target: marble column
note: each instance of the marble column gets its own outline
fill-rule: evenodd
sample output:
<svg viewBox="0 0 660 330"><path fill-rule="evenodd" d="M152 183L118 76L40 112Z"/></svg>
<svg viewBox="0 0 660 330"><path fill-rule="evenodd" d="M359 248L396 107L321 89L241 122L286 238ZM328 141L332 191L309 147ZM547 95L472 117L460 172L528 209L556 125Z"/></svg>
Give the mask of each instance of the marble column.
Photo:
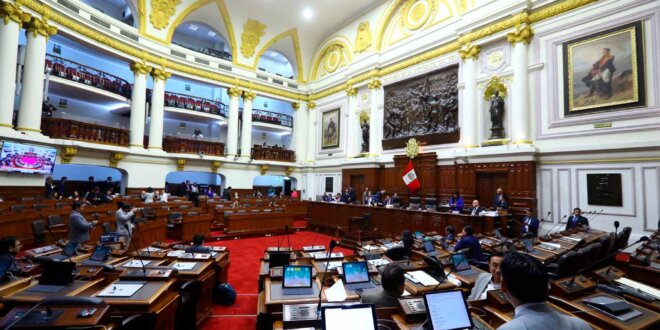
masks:
<svg viewBox="0 0 660 330"><path fill-rule="evenodd" d="M462 141L463 147L467 149L479 147L479 126L477 82L477 66L478 56L480 52L480 47L473 45L460 50L459 54L463 61L462 69L464 85L463 100L463 110L461 130L462 130Z"/></svg>
<svg viewBox="0 0 660 330"><path fill-rule="evenodd" d="M346 90L347 100L347 133L345 137L346 139L346 154L347 158L351 158L360 154L362 141L361 136L360 117L357 111L357 88L353 88L352 86L348 86ZM341 138L341 127L340 125L338 135L339 133Z"/></svg>
<svg viewBox="0 0 660 330"><path fill-rule="evenodd" d="M530 131L531 123L531 111L529 101L529 83L528 60L528 48L533 36L530 26L525 24L518 27L515 32L507 34L508 40L511 44L512 52L513 78L511 96L511 104L509 108L512 120L511 135L512 144L532 144Z"/></svg>
<svg viewBox="0 0 660 330"><path fill-rule="evenodd" d="M227 90L229 97L229 110L228 127L226 149L225 155L228 157L233 157L237 156L238 133L239 127L238 128L239 116L239 97L242 95L242 91L236 87L232 87Z"/></svg>
<svg viewBox="0 0 660 330"><path fill-rule="evenodd" d="M0 6L0 60L0 100L0 132L13 130L13 126L12 122L14 110L14 95L16 88L16 68L18 56L17 55L19 43L19 34L22 24L30 21L30 15L23 12L20 7L12 3L3 2Z"/></svg>
<svg viewBox="0 0 660 330"><path fill-rule="evenodd" d="M246 159L251 159L252 137L252 115L253 101L256 97L256 93L248 91L244 91L242 94L243 98L243 111L242 116L241 139L241 148L240 157Z"/></svg>
<svg viewBox="0 0 660 330"><path fill-rule="evenodd" d="M369 118L370 122L369 140L369 155L372 157L378 157L382 151L382 139L381 132L383 125L383 112L381 111L382 97L382 84L380 80L374 80L367 85L370 90L370 111Z"/></svg>
<svg viewBox="0 0 660 330"><path fill-rule="evenodd" d="M134 82L132 90L131 103L130 132L130 138L129 147L132 149L144 149L144 143L145 118L146 108L147 75L152 71L152 67L140 62L133 62L130 66L131 71L134 73Z"/></svg>
<svg viewBox="0 0 660 330"><path fill-rule="evenodd" d="M154 81L153 86L150 111L149 138L148 149L158 150L162 150L163 131L164 119L164 97L166 81L171 77L171 73L166 71L164 68L153 68L151 75Z"/></svg>
<svg viewBox="0 0 660 330"><path fill-rule="evenodd" d="M17 130L27 134L41 135L41 131L42 103L44 99L44 71L47 41L50 36L57 33L57 28L52 26L47 23L46 19L41 19L33 16L28 24L27 22L26 36L27 40L25 60L25 67L23 72L22 81L23 84L20 95L20 102L17 126Z"/></svg>
<svg viewBox="0 0 660 330"><path fill-rule="evenodd" d="M292 147L294 148L296 155L296 161L300 164L304 164L307 159L307 146L309 137L307 132L309 127L307 104L305 103L292 103L292 108L294 109L293 134L293 140Z"/></svg>
<svg viewBox="0 0 660 330"><path fill-rule="evenodd" d="M315 159L317 148L317 141L319 140L320 134L317 115L316 110L316 102L310 101L307 105L308 111L308 125L309 131L307 135L308 136L307 151L307 163L312 165L315 161Z"/></svg>

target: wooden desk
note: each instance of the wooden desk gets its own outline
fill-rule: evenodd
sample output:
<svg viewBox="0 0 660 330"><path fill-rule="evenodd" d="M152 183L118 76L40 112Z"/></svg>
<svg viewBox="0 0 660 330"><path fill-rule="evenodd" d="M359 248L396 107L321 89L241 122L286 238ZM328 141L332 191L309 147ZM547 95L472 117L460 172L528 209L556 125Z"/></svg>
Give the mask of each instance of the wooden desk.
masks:
<svg viewBox="0 0 660 330"><path fill-rule="evenodd" d="M397 314L393 314L391 317L394 322L398 327L398 329L405 330L417 330L422 328L424 322L411 323L407 323L401 315ZM491 330L496 329L490 325L483 319L479 316L471 312L471 317L474 324L477 329L487 330Z"/></svg>
<svg viewBox="0 0 660 330"><path fill-rule="evenodd" d="M140 249L150 245L153 241L162 242L166 241L166 226L167 222L163 219L164 220L156 220L144 222L137 225L133 233L133 241L139 250Z"/></svg>
<svg viewBox="0 0 660 330"><path fill-rule="evenodd" d="M57 328L80 327L86 327L103 326L107 329L110 306L106 305L100 306L93 306L55 306L50 308L53 313L61 313L61 315L55 319L53 323L46 325L27 324L17 323L11 328L20 329L50 329ZM31 308L25 307L18 307L11 310L0 322L0 328L3 329L18 318L19 313L23 314ZM83 309L96 308L96 312L91 316L87 318L80 318L76 316ZM39 307L31 313L38 313L47 311L45 307Z"/></svg>
<svg viewBox="0 0 660 330"><path fill-rule="evenodd" d="M514 318L515 314L514 310L503 311L491 306L487 305L482 307L487 313L490 317L491 323L497 324L498 328L501 325L510 321ZM568 311L552 303L548 302L548 306L562 314L570 316L575 316ZM591 326L593 330L599 330L603 328L601 328L591 323L587 322Z"/></svg>
<svg viewBox="0 0 660 330"><path fill-rule="evenodd" d="M232 214L225 219L225 232L230 233L253 233L276 230L281 230L287 226L292 227L294 215L286 212L260 212L256 213Z"/></svg>
<svg viewBox="0 0 660 330"><path fill-rule="evenodd" d="M212 219L211 215L203 215L193 216L183 215L183 220L179 223L175 223L172 228L167 228L167 234L168 238L187 242L192 241L193 236L198 233L209 233L211 225Z"/></svg>
<svg viewBox="0 0 660 330"><path fill-rule="evenodd" d="M272 297L271 285L281 285L283 282L271 282L271 278L266 278L264 284L264 299L265 311L273 312L282 313L282 306L285 304L292 304L315 303L318 301L318 291L315 291L315 295L313 296L301 298L297 298L294 296L287 297L287 299L277 299ZM319 279L317 278L314 282L318 290L323 290ZM326 302L325 294L323 291L322 296L322 302Z"/></svg>
<svg viewBox="0 0 660 330"><path fill-rule="evenodd" d="M195 262L195 266L190 270L180 270L176 278L183 282L191 280L195 280L200 281L201 287L196 306L196 324L199 326L205 319L211 315L212 309L212 293L216 282L214 277L215 273L214 265L214 261L208 261L206 262ZM176 260L169 265L171 266L177 263Z"/></svg>
<svg viewBox="0 0 660 330"><path fill-rule="evenodd" d="M29 289L38 285L38 281L33 281L30 285L26 286L19 290L2 298L5 303L14 305L23 304L32 304L37 303L46 297L75 296L85 291L98 286L102 284L103 280L99 279L89 281L75 281L59 290L55 292L43 292L29 291Z"/></svg>

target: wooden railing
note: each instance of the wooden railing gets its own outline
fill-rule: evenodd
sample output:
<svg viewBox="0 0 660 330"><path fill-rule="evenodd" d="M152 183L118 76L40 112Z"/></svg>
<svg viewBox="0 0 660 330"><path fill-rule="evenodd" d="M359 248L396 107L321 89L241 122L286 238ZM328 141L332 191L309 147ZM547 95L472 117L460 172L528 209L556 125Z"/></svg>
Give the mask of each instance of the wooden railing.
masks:
<svg viewBox="0 0 660 330"><path fill-rule="evenodd" d="M129 132L122 129L66 119L56 118L43 118L41 126L42 133L52 138L59 139L76 140L109 145L122 146L128 146L129 140Z"/></svg>
<svg viewBox="0 0 660 330"><path fill-rule="evenodd" d="M119 77L92 67L75 62L55 55L46 54L45 72L62 78L92 86L109 91L113 93L121 95L127 98L131 98L132 86L128 81Z"/></svg>
<svg viewBox="0 0 660 330"><path fill-rule="evenodd" d="M220 142L215 142L199 140L178 138L174 137L164 137L163 142L163 147L164 151L172 153L179 153L202 154L216 156L224 156L224 144Z"/></svg>
<svg viewBox="0 0 660 330"><path fill-rule="evenodd" d="M289 162L295 162L295 152L291 150L284 149L280 147L268 146L267 147L255 145L251 151L252 159L257 160L271 160Z"/></svg>

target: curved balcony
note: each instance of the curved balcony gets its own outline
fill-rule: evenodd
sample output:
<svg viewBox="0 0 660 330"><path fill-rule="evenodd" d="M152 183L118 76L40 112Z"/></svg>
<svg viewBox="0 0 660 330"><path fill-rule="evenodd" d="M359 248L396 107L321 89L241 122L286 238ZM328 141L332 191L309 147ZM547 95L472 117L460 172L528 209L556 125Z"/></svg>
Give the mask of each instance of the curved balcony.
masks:
<svg viewBox="0 0 660 330"><path fill-rule="evenodd" d="M205 47L199 48L182 43L176 42L172 42L172 44L182 47L186 49L207 55L221 59L226 60L232 62L232 54L225 51L221 51Z"/></svg>
<svg viewBox="0 0 660 330"><path fill-rule="evenodd" d="M294 127L293 126L293 118L292 116L259 109L252 109L252 122L258 122L268 124L283 126L290 128ZM242 117L242 111L241 114Z"/></svg>
<svg viewBox="0 0 660 330"><path fill-rule="evenodd" d="M170 92L165 92L165 106L180 109L188 110L210 114L219 115L227 118L227 106L223 103L199 97L189 95ZM151 90L149 90L147 95L151 95Z"/></svg>
<svg viewBox="0 0 660 330"><path fill-rule="evenodd" d="M121 78L106 72L54 55L46 54L45 73L61 78L91 86L117 94L130 99L132 91L132 84Z"/></svg>
<svg viewBox="0 0 660 330"><path fill-rule="evenodd" d="M56 118L42 118L41 127L43 134L54 139L58 139L75 140L101 144L127 147L129 143L129 134L128 130L66 119Z"/></svg>
<svg viewBox="0 0 660 330"><path fill-rule="evenodd" d="M193 154L217 156L224 156L224 143L201 140L191 139L169 136L165 136L163 139L163 150L169 153L176 153Z"/></svg>
<svg viewBox="0 0 660 330"><path fill-rule="evenodd" d="M275 146L266 146L254 145L251 152L252 159L257 160L267 160L287 162L295 162L295 152L292 150L288 150L281 147Z"/></svg>

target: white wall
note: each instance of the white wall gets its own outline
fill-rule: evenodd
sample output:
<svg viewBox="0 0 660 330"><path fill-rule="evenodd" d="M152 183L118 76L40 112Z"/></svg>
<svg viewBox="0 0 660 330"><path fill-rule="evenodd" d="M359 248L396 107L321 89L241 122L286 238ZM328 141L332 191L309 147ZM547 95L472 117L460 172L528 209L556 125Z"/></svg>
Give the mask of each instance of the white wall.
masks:
<svg viewBox="0 0 660 330"><path fill-rule="evenodd" d="M166 182L174 184L184 182L189 179L191 183L193 183L212 185L218 186L222 185L222 179L220 175L216 173L208 172L175 171L167 174L166 178Z"/></svg>
<svg viewBox="0 0 660 330"><path fill-rule="evenodd" d="M57 164L54 168L53 175L52 175L55 180L60 180L64 175L71 181L87 181L89 176L94 176L96 181L104 181L108 177L112 177L112 181L122 181L123 175L118 169L114 168L99 166L80 165L74 164Z"/></svg>

